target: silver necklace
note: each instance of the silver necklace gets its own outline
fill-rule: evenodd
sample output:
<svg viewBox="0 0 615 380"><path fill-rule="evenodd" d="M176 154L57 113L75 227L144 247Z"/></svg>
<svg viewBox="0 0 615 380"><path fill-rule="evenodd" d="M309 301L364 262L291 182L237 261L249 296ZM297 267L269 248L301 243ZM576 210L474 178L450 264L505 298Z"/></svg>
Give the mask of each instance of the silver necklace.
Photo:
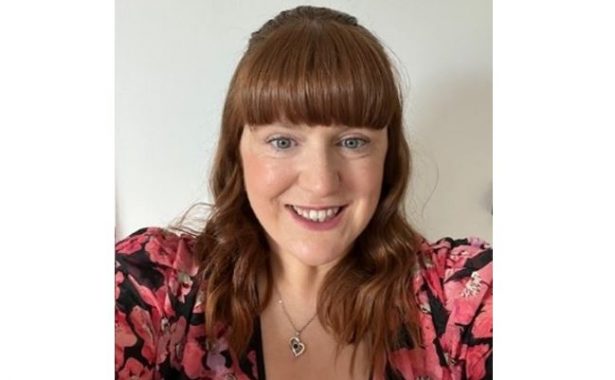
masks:
<svg viewBox="0 0 615 380"><path fill-rule="evenodd" d="M317 312L313 315L303 327L299 329L296 326L293 322L286 308L282 299L281 294L279 290L276 285L276 290L278 294L279 298L278 302L281 306L284 313L286 317L292 326L296 334L289 339L289 345L291 352L294 356L296 358L303 354L307 348L305 343L301 339L300 335L310 323L314 320L317 315Z"/></svg>

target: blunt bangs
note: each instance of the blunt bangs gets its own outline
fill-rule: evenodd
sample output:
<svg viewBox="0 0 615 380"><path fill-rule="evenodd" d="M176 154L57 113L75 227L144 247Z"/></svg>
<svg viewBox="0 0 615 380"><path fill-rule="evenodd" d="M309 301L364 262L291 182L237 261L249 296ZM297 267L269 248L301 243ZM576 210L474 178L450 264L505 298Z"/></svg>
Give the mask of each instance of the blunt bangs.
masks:
<svg viewBox="0 0 615 380"><path fill-rule="evenodd" d="M350 26L337 23L321 23L314 20L304 20L280 28L262 40L254 41L240 63L235 77L234 90L230 95L241 124L255 126L279 122L315 126L345 125L351 127L366 127L380 129L400 122L402 110L401 96L388 58L376 38L361 26Z"/></svg>

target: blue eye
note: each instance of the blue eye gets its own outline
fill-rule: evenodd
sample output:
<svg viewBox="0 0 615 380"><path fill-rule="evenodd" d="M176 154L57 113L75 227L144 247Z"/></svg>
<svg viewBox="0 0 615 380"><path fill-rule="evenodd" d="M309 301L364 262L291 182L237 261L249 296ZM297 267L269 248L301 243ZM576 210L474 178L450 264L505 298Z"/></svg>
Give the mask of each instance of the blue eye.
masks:
<svg viewBox="0 0 615 380"><path fill-rule="evenodd" d="M271 144L276 150L284 150L288 149L293 146L293 142L290 138L282 137L276 137L267 141L267 143Z"/></svg>
<svg viewBox="0 0 615 380"><path fill-rule="evenodd" d="M356 138L348 138L341 141L341 145L345 148L353 150L360 148L368 142L364 139L362 138L358 138L354 137Z"/></svg>

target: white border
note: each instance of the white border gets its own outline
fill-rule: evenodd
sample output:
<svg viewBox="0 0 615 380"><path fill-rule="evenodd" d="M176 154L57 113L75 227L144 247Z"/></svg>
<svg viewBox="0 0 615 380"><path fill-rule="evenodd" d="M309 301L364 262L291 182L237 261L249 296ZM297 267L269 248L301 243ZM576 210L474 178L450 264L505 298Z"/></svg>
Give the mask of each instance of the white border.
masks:
<svg viewBox="0 0 615 380"><path fill-rule="evenodd" d="M539 378L601 378L610 373L611 343L614 339L610 306L612 295L613 241L613 130L615 126L612 91L615 87L611 16L614 10L599 2L515 2L497 2L494 7L494 129L494 232L496 283L494 372L498 379ZM0 11L0 35L4 58L0 76L1 119L0 160L2 167L2 275L0 279L4 295L0 323L3 327L3 374L8 378L112 378L113 372L113 258L113 4L106 2L35 2L5 4Z"/></svg>
<svg viewBox="0 0 615 380"><path fill-rule="evenodd" d="M0 44L3 58L0 73L0 130L0 160L2 167L2 273L0 277L3 293L0 318L2 329L2 377L8 379L78 378L111 379L114 371L113 276L114 209L113 148L113 73L114 61L113 2L53 1L4 2L0 10Z"/></svg>
<svg viewBox="0 0 615 380"><path fill-rule="evenodd" d="M613 48L612 6L607 2L572 2L500 1L494 5L494 174L495 317L494 370L497 379L597 379L611 376L613 329L611 307L613 286L611 274L615 250L612 244L614 181L613 132L615 127L613 90L615 86Z"/></svg>

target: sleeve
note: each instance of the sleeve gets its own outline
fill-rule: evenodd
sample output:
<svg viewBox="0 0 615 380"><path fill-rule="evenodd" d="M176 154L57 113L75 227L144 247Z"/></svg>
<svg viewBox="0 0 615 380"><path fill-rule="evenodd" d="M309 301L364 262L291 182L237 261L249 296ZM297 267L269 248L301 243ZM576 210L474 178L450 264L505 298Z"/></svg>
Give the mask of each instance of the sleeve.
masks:
<svg viewBox="0 0 615 380"><path fill-rule="evenodd" d="M186 320L178 311L175 293L180 297L186 292L178 282L183 273L177 270L178 256L177 252L182 252L177 236L156 228L146 228L138 231L116 244L115 269L115 379L156 379L167 378L173 365L177 366L176 344L184 339L187 329ZM178 293L172 290L177 287Z"/></svg>
<svg viewBox="0 0 615 380"><path fill-rule="evenodd" d="M492 379L492 358L493 352L492 335L492 301L493 297L492 286L492 248L487 243L475 238L457 240L445 239L440 242L441 247L435 251L442 255L439 259L444 261L444 269L443 287L445 307L449 313L444 333L441 340L443 350L447 355L447 360L452 368L461 378L472 380Z"/></svg>

